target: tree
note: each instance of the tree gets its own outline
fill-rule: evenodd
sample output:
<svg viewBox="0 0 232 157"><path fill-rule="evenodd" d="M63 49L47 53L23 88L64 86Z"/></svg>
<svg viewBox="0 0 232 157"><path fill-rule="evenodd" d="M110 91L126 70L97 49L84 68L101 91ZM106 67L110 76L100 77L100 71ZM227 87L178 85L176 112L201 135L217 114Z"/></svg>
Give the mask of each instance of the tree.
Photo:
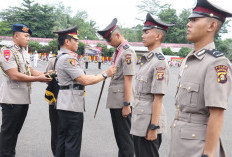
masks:
<svg viewBox="0 0 232 157"><path fill-rule="evenodd" d="M142 37L143 31L142 32L143 25L137 25L137 26L130 28L121 28L121 30L123 34L123 35L128 41L133 42L138 42L142 41Z"/></svg>
<svg viewBox="0 0 232 157"><path fill-rule="evenodd" d="M35 52L33 51L37 50L37 52L41 53L42 51L43 46L40 44L38 43L40 42L31 41L30 40L28 44L29 50L29 52Z"/></svg>
<svg viewBox="0 0 232 157"><path fill-rule="evenodd" d="M190 48L186 47L182 47L177 54L178 56L182 57L186 57L191 50Z"/></svg>
<svg viewBox="0 0 232 157"><path fill-rule="evenodd" d="M176 55L174 52L173 53L170 47L167 48L162 48L162 51L164 55Z"/></svg>
<svg viewBox="0 0 232 157"><path fill-rule="evenodd" d="M11 28L11 24L5 21L1 21L3 22L0 22L0 34L3 36L11 36L12 35Z"/></svg>

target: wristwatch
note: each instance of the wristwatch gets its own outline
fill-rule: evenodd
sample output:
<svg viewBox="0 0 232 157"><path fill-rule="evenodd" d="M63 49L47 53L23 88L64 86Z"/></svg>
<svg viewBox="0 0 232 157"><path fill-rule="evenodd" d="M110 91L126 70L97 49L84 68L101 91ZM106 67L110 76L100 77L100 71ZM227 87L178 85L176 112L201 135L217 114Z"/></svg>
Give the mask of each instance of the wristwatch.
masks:
<svg viewBox="0 0 232 157"><path fill-rule="evenodd" d="M160 126L156 126L155 124L150 124L149 127L149 129L153 130L160 129Z"/></svg>
<svg viewBox="0 0 232 157"><path fill-rule="evenodd" d="M106 73L102 73L102 75L104 78L105 80L107 78L107 74Z"/></svg>
<svg viewBox="0 0 232 157"><path fill-rule="evenodd" d="M210 157L208 155L204 154L202 154L201 157Z"/></svg>
<svg viewBox="0 0 232 157"><path fill-rule="evenodd" d="M128 102L124 101L123 104L125 106L129 106L130 104L130 102Z"/></svg>

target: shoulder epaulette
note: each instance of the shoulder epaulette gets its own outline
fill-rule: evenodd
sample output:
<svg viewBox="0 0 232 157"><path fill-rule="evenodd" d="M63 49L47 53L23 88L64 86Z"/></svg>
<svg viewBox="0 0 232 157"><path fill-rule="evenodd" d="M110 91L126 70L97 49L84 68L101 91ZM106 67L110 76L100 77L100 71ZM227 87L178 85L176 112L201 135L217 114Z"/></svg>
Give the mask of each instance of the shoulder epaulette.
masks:
<svg viewBox="0 0 232 157"><path fill-rule="evenodd" d="M129 45L127 44L123 46L123 50L124 48L125 50L129 48Z"/></svg>
<svg viewBox="0 0 232 157"><path fill-rule="evenodd" d="M164 60L166 58L162 55L164 54L159 53L155 53L156 57L160 60Z"/></svg>
<svg viewBox="0 0 232 157"><path fill-rule="evenodd" d="M224 56L224 53L219 51L215 49L209 49L205 51L207 52L205 53L207 53L215 57L216 58L223 56Z"/></svg>

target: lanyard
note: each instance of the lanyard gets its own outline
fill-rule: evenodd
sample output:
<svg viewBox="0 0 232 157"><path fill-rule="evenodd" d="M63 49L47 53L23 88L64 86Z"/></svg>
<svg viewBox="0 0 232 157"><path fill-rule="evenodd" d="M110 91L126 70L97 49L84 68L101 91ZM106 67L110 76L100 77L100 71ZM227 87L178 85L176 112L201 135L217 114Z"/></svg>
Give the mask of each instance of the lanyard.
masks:
<svg viewBox="0 0 232 157"><path fill-rule="evenodd" d="M116 61L118 58L122 50L123 46L127 44L129 42L125 41L121 46L119 49L117 54L115 54L116 56L114 60L114 64L112 65L115 65Z"/></svg>

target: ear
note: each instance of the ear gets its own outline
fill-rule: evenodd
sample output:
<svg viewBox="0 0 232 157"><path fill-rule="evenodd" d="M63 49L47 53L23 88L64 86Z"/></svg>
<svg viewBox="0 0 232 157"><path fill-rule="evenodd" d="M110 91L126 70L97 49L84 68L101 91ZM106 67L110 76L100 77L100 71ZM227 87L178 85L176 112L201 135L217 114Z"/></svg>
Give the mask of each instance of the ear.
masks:
<svg viewBox="0 0 232 157"><path fill-rule="evenodd" d="M218 24L216 21L211 21L213 22L210 22L208 29L209 32L216 31Z"/></svg>
<svg viewBox="0 0 232 157"><path fill-rule="evenodd" d="M69 39L65 39L64 43L65 45L69 45L70 41Z"/></svg>

